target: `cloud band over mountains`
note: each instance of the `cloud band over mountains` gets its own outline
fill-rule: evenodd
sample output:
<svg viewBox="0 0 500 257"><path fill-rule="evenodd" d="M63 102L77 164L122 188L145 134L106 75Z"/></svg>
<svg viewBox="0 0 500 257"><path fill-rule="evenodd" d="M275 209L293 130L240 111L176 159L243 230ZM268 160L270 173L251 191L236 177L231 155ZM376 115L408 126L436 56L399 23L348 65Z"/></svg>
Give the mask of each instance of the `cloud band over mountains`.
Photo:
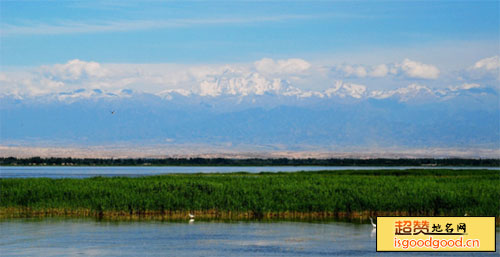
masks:
<svg viewBox="0 0 500 257"><path fill-rule="evenodd" d="M35 68L0 73L0 95L14 97L19 99L50 96L58 100L94 96L130 96L131 92L152 94L169 99L175 94L187 97L193 95L211 97L226 95L238 96L261 95L293 96L299 98L374 98L379 99L395 97L402 101L417 97L438 98L454 97L464 91L489 88L494 91L498 91L500 61L498 55L482 59L454 73L444 74L434 65L407 59L398 62L371 66L348 64L320 65L297 58L278 60L266 58L247 64L205 65L159 64L103 64L75 59L63 64L48 65ZM397 84L389 88L385 84Z"/></svg>
<svg viewBox="0 0 500 257"><path fill-rule="evenodd" d="M402 149L427 148L467 149L480 155L484 149L496 151L500 143L500 118L498 78L498 56L480 59L456 71L442 71L437 66L408 59L392 63L374 65L346 64L323 65L297 58L277 60L266 58L250 63L215 65L155 64L110 64L74 59L62 64L50 65L27 69L6 71L0 74L0 103L2 144L28 146L50 144L69 144L78 146L128 144L151 145L164 144L167 148L188 145L220 146L225 149L233 148L251 151L341 151L347 149Z"/></svg>

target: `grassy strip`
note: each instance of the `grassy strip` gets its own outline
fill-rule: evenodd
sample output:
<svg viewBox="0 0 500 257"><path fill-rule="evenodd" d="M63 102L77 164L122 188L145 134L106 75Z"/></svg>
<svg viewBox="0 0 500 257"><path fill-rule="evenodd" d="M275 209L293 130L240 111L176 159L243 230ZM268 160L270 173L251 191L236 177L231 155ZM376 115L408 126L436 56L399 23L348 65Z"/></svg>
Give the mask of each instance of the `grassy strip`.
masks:
<svg viewBox="0 0 500 257"><path fill-rule="evenodd" d="M385 214L462 216L466 213L471 216L493 216L500 217L500 172L492 170L358 170L335 171L248 174L244 173L220 174L168 175L133 178L120 177L106 178L100 177L84 179L56 179L40 178L18 179L0 179L0 217L33 214L89 216L153 216L166 217L178 215L185 217L188 212L195 212L199 217L214 218L237 218L248 217L252 218L295 217L306 216L310 218Z"/></svg>

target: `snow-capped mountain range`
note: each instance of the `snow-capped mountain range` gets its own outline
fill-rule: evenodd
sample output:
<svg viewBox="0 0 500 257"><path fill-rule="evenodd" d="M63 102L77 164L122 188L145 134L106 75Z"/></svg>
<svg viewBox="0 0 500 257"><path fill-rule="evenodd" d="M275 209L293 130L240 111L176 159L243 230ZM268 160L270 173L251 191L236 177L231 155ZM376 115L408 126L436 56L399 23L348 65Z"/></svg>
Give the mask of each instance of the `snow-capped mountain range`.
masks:
<svg viewBox="0 0 500 257"><path fill-rule="evenodd" d="M314 66L300 59L277 60L263 59L254 63L251 67L179 68L168 66L138 66L128 67L108 65L104 67L97 63L74 60L64 64L52 66L37 72L0 74L0 145L37 145L58 144L82 146L95 145L111 145L123 142L142 145L166 144L173 147L185 144L221 145L258 151L262 149L270 150L333 149L339 150L360 147L367 149L396 148L425 148L500 149L500 113L497 71L499 62L497 57L483 60L470 69L472 73L463 72L464 78L456 78L444 86L444 80L435 80L441 72L434 66L407 60L397 64L372 67L356 66L328 67ZM332 69L346 74L330 74ZM330 79L338 75L344 79Z"/></svg>
<svg viewBox="0 0 500 257"><path fill-rule="evenodd" d="M143 94L148 94L157 96L167 101L177 98L204 98L208 100L213 100L219 97L250 98L256 98L264 96L271 97L287 97L291 99L329 99L333 101L341 99L346 100L385 99L392 99L402 102L408 102L414 100L441 101L459 96L473 95L482 96L498 96L498 92L494 88L482 87L478 84L473 83L436 89L415 83L400 88L387 90L371 90L363 85L340 81L335 81L334 86L321 91L303 90L290 85L289 81L277 79L270 81L260 78L258 74L253 74L249 78L217 79L203 81L198 89L194 90L182 89L168 89L155 93L147 93L130 89L108 90L96 88L90 89L81 88L76 90L50 93L35 96L11 92L1 94L0 97L4 98L27 99L49 99L63 101L74 101L79 99L102 98L127 98Z"/></svg>
<svg viewBox="0 0 500 257"><path fill-rule="evenodd" d="M369 91L364 87L358 85L339 83L333 88L319 92L299 90L282 84L265 91L242 91L236 87L230 87L231 83L214 83L218 95L207 95L185 90L170 90L155 94L143 93L127 90L112 93L97 89L89 90L84 89L32 98L23 98L4 96L0 100L1 138L3 145L58 143L81 145L112 144L123 142L145 145L152 144L221 144L233 147L240 145L253 146L256 151L264 148L268 150L327 149L342 149L348 147L382 148L387 147L446 147L498 149L500 142L500 109L498 105L498 95L495 90L469 85L443 90L434 90L418 85L387 91Z"/></svg>

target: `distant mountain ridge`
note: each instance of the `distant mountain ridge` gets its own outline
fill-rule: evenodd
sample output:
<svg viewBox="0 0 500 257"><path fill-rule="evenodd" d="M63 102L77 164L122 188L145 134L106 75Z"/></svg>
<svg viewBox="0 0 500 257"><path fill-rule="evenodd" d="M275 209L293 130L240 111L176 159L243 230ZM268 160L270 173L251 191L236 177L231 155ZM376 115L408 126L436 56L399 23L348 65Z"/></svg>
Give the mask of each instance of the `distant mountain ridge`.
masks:
<svg viewBox="0 0 500 257"><path fill-rule="evenodd" d="M199 89L168 89L155 93L146 93L130 89L108 90L97 88L80 88L70 91L53 92L34 96L21 93L6 93L0 94L0 98L29 99L37 98L41 99L71 102L78 99L93 98L131 97L143 94L151 94L166 100L172 100L182 98L202 98L211 99L225 97L254 98L260 98L264 96L281 97L287 98L287 100L296 99L332 99L337 101L341 100L384 99L392 99L400 102L423 101L440 101L451 98L463 96L488 97L499 97L498 89L494 87L481 86L473 83L465 83L459 86L449 86L445 88L431 88L417 83L413 83L405 87L385 90L377 89L372 90L363 85L340 81L336 81L333 87L318 91L312 90L304 90L290 85L288 81L279 79L269 80L260 78L257 73L248 80L239 77L231 79L219 78L202 82Z"/></svg>
<svg viewBox="0 0 500 257"><path fill-rule="evenodd" d="M125 90L113 93L102 90L78 90L33 98L2 95L0 106L1 116L1 143L63 141L81 145L112 144L117 142L191 144L195 143L236 145L274 146L278 149L301 149L305 146L326 148L359 147L371 148L390 147L418 148L433 147L475 147L498 150L500 143L500 116L497 91L491 88L478 88L473 85L436 90L416 85L392 91L370 91L355 85L338 84L334 89L311 93L304 97L304 92L290 94L290 86L285 91L244 94L235 94L231 91L222 91L220 95L202 95L187 91L169 91L158 95Z"/></svg>

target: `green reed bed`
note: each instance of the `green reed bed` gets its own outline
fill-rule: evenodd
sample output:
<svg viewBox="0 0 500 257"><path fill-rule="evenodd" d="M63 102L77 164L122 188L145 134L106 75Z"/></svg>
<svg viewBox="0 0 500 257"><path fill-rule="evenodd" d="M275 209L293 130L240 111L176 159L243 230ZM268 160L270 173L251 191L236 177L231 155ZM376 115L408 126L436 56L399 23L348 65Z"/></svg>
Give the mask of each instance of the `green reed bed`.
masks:
<svg viewBox="0 0 500 257"><path fill-rule="evenodd" d="M471 216L500 216L500 172L496 170L443 170L357 170L284 173L267 173L251 174L247 173L217 174L180 174L131 178L125 177L74 179L29 178L23 179L0 179L0 206L3 216L14 210L18 211L33 212L53 209L71 211L85 210L92 213L163 213L175 211L184 212L207 212L212 211L238 213L252 213L257 216L272 213L298 212L303 213L342 213L346 214L366 212L377 215L383 213L404 213L410 215L454 215L461 216L467 213Z"/></svg>

